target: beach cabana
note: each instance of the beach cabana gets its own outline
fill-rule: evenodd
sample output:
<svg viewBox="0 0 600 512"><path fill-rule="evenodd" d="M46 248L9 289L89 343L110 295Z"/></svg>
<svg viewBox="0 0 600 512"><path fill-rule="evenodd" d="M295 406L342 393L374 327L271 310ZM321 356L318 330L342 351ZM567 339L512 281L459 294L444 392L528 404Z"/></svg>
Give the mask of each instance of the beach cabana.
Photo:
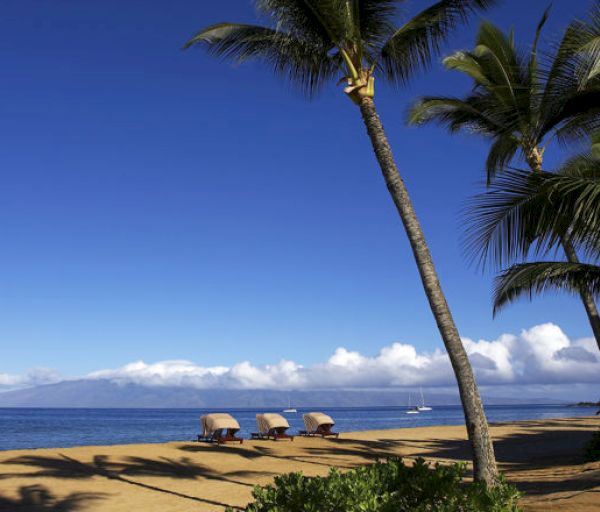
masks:
<svg viewBox="0 0 600 512"><path fill-rule="evenodd" d="M258 432L252 433L252 437L256 439L268 439L272 438L273 440L282 439L289 439L293 442L294 437L286 433L289 428L289 423L282 415L275 413L264 413L262 414L257 414L256 417Z"/></svg>
<svg viewBox="0 0 600 512"><path fill-rule="evenodd" d="M243 443L244 440L234 435L240 430L240 424L230 414L224 413L213 413L205 415L200 418L201 429L202 433L198 435L198 441L216 442L220 444L227 442L236 442Z"/></svg>
<svg viewBox="0 0 600 512"><path fill-rule="evenodd" d="M305 430L300 432L301 435L312 436L320 436L324 437L329 436L339 437L339 433L330 431L335 424L334 420L329 416L320 412L311 412L303 415Z"/></svg>

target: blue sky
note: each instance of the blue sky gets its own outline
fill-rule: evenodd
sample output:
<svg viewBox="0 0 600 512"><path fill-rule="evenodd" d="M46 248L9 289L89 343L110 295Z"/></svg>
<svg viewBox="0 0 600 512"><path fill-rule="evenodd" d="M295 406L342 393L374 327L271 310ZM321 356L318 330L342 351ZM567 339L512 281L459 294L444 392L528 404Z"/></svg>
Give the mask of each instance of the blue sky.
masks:
<svg viewBox="0 0 600 512"><path fill-rule="evenodd" d="M404 233L379 173L356 108L333 85L311 103L256 63L238 67L218 62L201 51L181 51L182 43L202 26L214 22L251 20L255 16L249 0L210 1L5 0L0 19L0 57L3 73L0 85L0 232L3 240L0 255L0 372L19 373L35 367L51 367L66 375L77 375L138 360L188 359L207 365L230 365L246 359L260 365L286 358L308 365L325 359L341 346L371 356L394 341L413 344L422 352L442 347ZM430 93L462 94L469 88L468 80L443 70L438 60L430 72L418 77L409 88L396 92L379 84L376 99L391 142L424 229L461 334L472 339L491 339L548 322L557 323L572 340L591 335L581 304L571 297L550 297L511 306L493 320L490 305L491 276L468 267L459 249L460 208L482 179L486 144L473 137L447 135L441 128L407 128L404 123L405 109L418 95ZM486 16L503 27L515 26L518 39L526 46L548 1L504 0ZM556 1L543 38L545 42L558 34L572 16L585 16L588 0ZM453 37L446 50L472 47L476 21ZM423 2L412 1L409 12ZM547 162L558 161L557 152Z"/></svg>

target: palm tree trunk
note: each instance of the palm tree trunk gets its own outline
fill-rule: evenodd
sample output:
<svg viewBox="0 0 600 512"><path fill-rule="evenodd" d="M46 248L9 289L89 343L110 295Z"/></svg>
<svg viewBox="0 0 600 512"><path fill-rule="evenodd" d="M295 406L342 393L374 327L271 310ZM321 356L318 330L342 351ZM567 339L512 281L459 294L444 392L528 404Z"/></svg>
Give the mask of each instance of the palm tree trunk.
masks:
<svg viewBox="0 0 600 512"><path fill-rule="evenodd" d="M600 351L600 318L596 304L593 296L588 287L580 288L579 292L585 309L596 341ZM568 238L562 238L562 244L568 261L572 263L579 263L579 259L574 247Z"/></svg>
<svg viewBox="0 0 600 512"><path fill-rule="evenodd" d="M473 449L474 478L479 481L483 481L492 486L496 485L498 475L493 446L481 399L470 363L443 292L423 233L404 183L397 169L388 140L372 99L364 96L360 102L361 114L388 189L399 213L411 245L427 298L446 348L457 380L465 418L468 435Z"/></svg>

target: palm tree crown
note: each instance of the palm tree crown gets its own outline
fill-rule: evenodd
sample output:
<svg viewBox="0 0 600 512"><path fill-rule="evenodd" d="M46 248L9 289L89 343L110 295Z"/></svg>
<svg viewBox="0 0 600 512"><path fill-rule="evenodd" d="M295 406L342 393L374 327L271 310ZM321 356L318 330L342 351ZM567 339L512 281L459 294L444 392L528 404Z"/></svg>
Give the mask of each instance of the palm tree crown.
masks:
<svg viewBox="0 0 600 512"><path fill-rule="evenodd" d="M441 0L398 27L395 23L402 0L256 0L258 12L270 20L269 26L229 23L220 23L206 27L188 41L186 47L204 43L216 55L239 62L251 59L260 59L268 63L275 73L284 75L311 97L326 81L343 77L347 82L346 93L356 101L363 95L372 97L374 93L374 77L376 73L395 84L406 83L417 69L428 65L433 53L438 52L449 31L474 11L489 7L495 0Z"/></svg>
<svg viewBox="0 0 600 512"><path fill-rule="evenodd" d="M520 53L516 46L513 32L506 34L489 22L482 23L477 36L475 49L471 51L459 51L443 60L447 68L464 73L474 80L473 91L464 98L448 97L425 97L413 106L409 119L410 123L440 122L452 132L463 130L479 133L493 140L487 157L486 168L489 182L519 154L535 172L541 170L544 148L554 139L562 142L586 136L600 126L600 3L596 3L590 22L575 21L570 24L546 67L538 63L538 44L542 29L548 17L548 11L545 12L537 27L531 51L527 55Z"/></svg>

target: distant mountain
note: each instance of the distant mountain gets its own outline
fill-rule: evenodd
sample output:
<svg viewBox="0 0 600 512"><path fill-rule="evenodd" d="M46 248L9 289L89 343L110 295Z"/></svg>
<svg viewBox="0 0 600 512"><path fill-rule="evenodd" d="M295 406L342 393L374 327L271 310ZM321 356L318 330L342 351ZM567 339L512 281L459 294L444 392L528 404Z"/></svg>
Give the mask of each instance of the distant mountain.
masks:
<svg viewBox="0 0 600 512"><path fill-rule="evenodd" d="M407 405L407 390L311 390L295 391L212 389L200 389L185 387L169 387L147 386L129 383L123 384L107 380L99 380L83 379L0 393L0 407L107 408L238 408L282 408L288 406L289 399L294 407L339 407L400 406ZM460 403L457 395L427 393L426 398L428 405L456 405ZM489 397L485 401L488 405L525 403L525 401L507 398ZM413 404L417 397L413 392Z"/></svg>

